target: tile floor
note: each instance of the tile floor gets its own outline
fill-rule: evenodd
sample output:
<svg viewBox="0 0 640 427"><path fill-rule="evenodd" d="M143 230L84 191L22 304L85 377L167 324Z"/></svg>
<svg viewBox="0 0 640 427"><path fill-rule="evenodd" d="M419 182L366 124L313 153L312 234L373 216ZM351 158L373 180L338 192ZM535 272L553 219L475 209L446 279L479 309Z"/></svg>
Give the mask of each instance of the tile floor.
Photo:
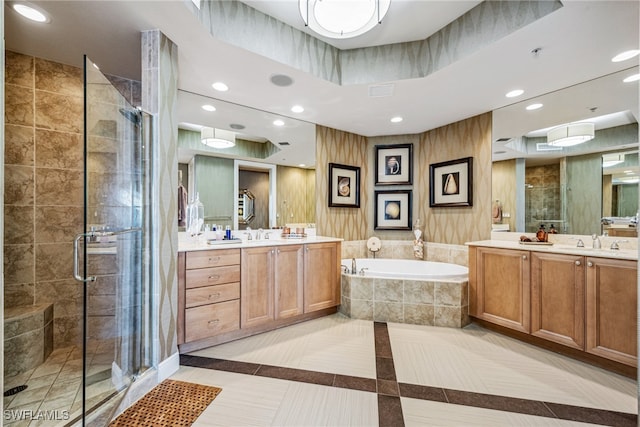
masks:
<svg viewBox="0 0 640 427"><path fill-rule="evenodd" d="M200 416L194 426L266 425L299 426L305 425L352 426L502 426L637 425L637 385L635 381L483 329L473 324L463 329L443 328L353 320L337 314L181 356L181 368L171 378L221 387L223 391Z"/></svg>
<svg viewBox="0 0 640 427"><path fill-rule="evenodd" d="M4 378L5 391L13 387L26 384L26 389L12 396L4 397L4 409L2 425L14 427L28 427L65 425L80 415L82 403L82 349L76 345L54 350L44 363L38 367L16 376ZM115 392L111 380L111 362L113 358L113 340L94 341L87 349L89 364L87 371L87 408L101 402ZM46 416L58 419L41 419Z"/></svg>

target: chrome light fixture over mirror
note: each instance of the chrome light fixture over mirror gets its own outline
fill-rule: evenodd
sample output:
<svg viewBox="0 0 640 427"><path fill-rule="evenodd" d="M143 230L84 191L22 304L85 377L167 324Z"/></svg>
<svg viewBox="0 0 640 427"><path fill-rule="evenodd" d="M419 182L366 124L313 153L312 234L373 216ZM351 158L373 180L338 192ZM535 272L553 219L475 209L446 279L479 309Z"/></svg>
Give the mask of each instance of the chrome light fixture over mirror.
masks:
<svg viewBox="0 0 640 427"><path fill-rule="evenodd" d="M320 35L328 38L343 39L356 37L369 31L381 22L388 11L391 0L299 0L299 9L306 26Z"/></svg>
<svg viewBox="0 0 640 427"><path fill-rule="evenodd" d="M560 147L567 147L577 145L588 141L594 138L595 134L595 127L594 123L582 122L578 123L572 123L551 129L547 134L547 144L551 146Z"/></svg>
<svg viewBox="0 0 640 427"><path fill-rule="evenodd" d="M206 127L202 127L201 134L201 142L205 145L209 146L213 148L221 149L230 148L235 146L235 136L234 132L224 130L215 128Z"/></svg>

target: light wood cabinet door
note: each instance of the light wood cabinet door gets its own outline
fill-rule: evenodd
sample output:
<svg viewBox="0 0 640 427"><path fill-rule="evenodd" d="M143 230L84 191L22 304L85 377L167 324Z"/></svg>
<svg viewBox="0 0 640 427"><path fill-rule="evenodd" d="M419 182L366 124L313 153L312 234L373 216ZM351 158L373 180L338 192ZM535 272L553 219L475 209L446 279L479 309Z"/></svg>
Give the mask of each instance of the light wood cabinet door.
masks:
<svg viewBox="0 0 640 427"><path fill-rule="evenodd" d="M478 318L509 328L526 333L530 333L530 256L529 251L525 251L480 247L472 247L470 253L470 277L472 302L472 313Z"/></svg>
<svg viewBox="0 0 640 427"><path fill-rule="evenodd" d="M241 328L251 327L268 323L274 319L274 267L275 247L257 247L255 248L246 248L242 249L241 260Z"/></svg>
<svg viewBox="0 0 640 427"><path fill-rule="evenodd" d="M230 301L190 308L185 310L185 341L188 342L211 337L220 334L233 331L239 328L239 300Z"/></svg>
<svg viewBox="0 0 640 427"><path fill-rule="evenodd" d="M566 255L551 253L531 252L531 331L532 335L577 349L584 350L585 271L584 257L576 255Z"/></svg>
<svg viewBox="0 0 640 427"><path fill-rule="evenodd" d="M305 245L304 264L304 312L306 313L326 308L333 307L339 304L339 284L340 244L331 242L333 243L325 243L309 244Z"/></svg>
<svg viewBox="0 0 640 427"><path fill-rule="evenodd" d="M587 261L586 274L587 279L586 300L586 351L616 361L632 366L637 366L637 261L588 257Z"/></svg>
<svg viewBox="0 0 640 427"><path fill-rule="evenodd" d="M275 319L285 318L301 314L303 313L304 253L304 245L285 245L276 247L275 286Z"/></svg>

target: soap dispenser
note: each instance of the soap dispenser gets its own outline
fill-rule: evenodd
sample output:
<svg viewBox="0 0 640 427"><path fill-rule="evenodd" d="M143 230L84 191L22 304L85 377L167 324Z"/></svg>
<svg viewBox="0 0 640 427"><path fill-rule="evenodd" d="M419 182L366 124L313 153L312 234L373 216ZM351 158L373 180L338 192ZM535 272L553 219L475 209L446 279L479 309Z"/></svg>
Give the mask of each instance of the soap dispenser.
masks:
<svg viewBox="0 0 640 427"><path fill-rule="evenodd" d="M541 224L536 234L536 237L539 242L547 242L547 237L548 235L545 229L545 228L544 224Z"/></svg>

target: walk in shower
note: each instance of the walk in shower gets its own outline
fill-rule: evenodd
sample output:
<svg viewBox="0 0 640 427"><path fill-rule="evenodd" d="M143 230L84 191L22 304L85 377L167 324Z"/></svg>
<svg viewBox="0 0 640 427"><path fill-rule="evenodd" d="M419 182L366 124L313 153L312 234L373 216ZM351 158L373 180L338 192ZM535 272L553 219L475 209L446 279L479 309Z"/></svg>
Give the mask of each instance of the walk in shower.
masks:
<svg viewBox="0 0 640 427"><path fill-rule="evenodd" d="M24 113L13 118L10 110L6 122L5 177L10 191L5 196L5 286L4 425L42 425L43 419L58 424L105 425L133 381L151 365L150 281L148 247L148 143L144 136L151 119L126 101L139 95L139 83L104 76L93 62L85 58L84 70L23 55L7 53L7 105L12 106L11 96L23 90L35 93L31 119L23 120ZM16 135L32 135L19 141L22 145L16 149ZM23 158L12 154L12 150L30 155ZM11 226L22 226L22 231L7 231ZM28 191L11 191L26 186Z"/></svg>

